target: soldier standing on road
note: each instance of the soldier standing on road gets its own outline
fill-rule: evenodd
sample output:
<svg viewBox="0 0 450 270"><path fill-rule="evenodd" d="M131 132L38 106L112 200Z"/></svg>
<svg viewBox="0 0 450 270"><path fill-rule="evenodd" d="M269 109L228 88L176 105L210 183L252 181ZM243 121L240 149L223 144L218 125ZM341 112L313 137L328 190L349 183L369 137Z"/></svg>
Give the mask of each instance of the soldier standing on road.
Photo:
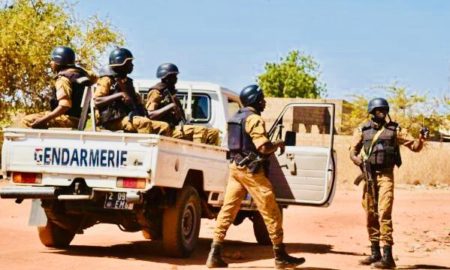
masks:
<svg viewBox="0 0 450 270"><path fill-rule="evenodd" d="M55 78L55 83L50 102L51 111L47 111L39 113L27 115L21 121L20 126L28 128L47 128L54 127L77 128L81 111L81 103L85 87L94 83L95 78L82 68L75 66L75 53L70 47L58 46L52 52L50 65L53 72L57 74Z"/></svg>
<svg viewBox="0 0 450 270"><path fill-rule="evenodd" d="M271 142L268 138L263 120L260 115L266 104L261 88L257 85L250 85L243 89L240 95L240 100L245 107L239 110L228 123L228 142L231 158L231 163L229 167L229 177L223 205L218 215L211 249L205 266L211 268L228 267L227 263L223 261L221 254L222 246L227 230L234 220L240 208L241 203L247 192L250 194L264 220L272 242L275 259L275 267L279 269L292 268L305 262L305 258L297 258L290 256L286 253L283 241L282 216L275 197L272 185L266 176L264 168L267 164L267 158L279 148L284 151L284 141Z"/></svg>
<svg viewBox="0 0 450 270"><path fill-rule="evenodd" d="M189 125L185 123L185 115L180 102L176 96L177 91L175 87L178 79L177 75L179 71L176 65L170 63L160 64L157 70L157 78L161 79L161 82L151 87L149 90L146 103L146 108L148 111L149 119L163 121L169 124L173 130L172 138L176 138L190 140L195 142L204 143L215 145L219 145L219 130L214 128L209 128L198 125Z"/></svg>
<svg viewBox="0 0 450 270"><path fill-rule="evenodd" d="M367 215L367 226L370 242L371 240L371 255L360 261L360 264L365 265L373 264L374 268L387 269L393 269L396 265L392 254L393 236L392 238L393 229L392 214L394 195L394 181L393 170L395 165L400 167L401 161L399 146L404 145L414 152L418 152L422 149L424 141L428 133L428 128L422 128L420 138L415 140L409 136L399 128L398 124L392 121L387 122L386 118L389 112L389 104L384 98L375 98L370 101L368 105L368 111L372 116L371 120L367 122L357 129L354 133L350 150L350 157L354 164L365 169L366 180L364 190L362 203ZM383 246L383 256L381 256L380 247L380 240Z"/></svg>
<svg viewBox="0 0 450 270"><path fill-rule="evenodd" d="M130 51L124 48L117 48L111 52L109 59L109 66L105 68L101 71L94 97L95 104L99 111L99 124L110 130L122 130L127 132L148 133L170 136L172 132L168 124L160 121L152 121L147 118L147 111L143 105L140 97L135 91L132 79L127 76L133 71L133 57Z"/></svg>

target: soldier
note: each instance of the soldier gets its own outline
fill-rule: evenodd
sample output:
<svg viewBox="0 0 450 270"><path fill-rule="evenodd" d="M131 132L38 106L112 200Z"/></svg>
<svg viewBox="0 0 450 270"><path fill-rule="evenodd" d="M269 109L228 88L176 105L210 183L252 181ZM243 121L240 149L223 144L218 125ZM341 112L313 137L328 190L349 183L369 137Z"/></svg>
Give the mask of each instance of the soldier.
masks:
<svg viewBox="0 0 450 270"><path fill-rule="evenodd" d="M110 130L122 130L127 132L148 133L159 134L167 136L171 136L172 131L167 123L156 121L152 121L147 118L147 113L143 105L139 95L135 91L132 79L127 76L133 71L133 57L130 51L124 48L117 48L111 52L109 59L109 66L103 69L98 80L94 97L95 104L99 111L99 124Z"/></svg>
<svg viewBox="0 0 450 270"><path fill-rule="evenodd" d="M387 122L386 118L389 112L389 104L384 98L375 98L370 101L368 105L368 112L372 115L371 120L367 122L357 129L354 133L350 150L350 157L354 164L361 167L365 175L365 184L362 204L367 214L367 226L370 242L371 240L371 255L359 262L363 265L374 264L374 268L387 269L395 268L396 265L392 255L392 245L394 244L392 234L393 230L392 215L393 202L394 198L394 181L393 170L395 165L399 167L401 164L399 145L404 145L414 152L418 152L422 149L424 141L428 133L428 128L422 128L420 137L416 140L407 136L405 132L401 130L397 123L391 121ZM383 246L383 256L381 256L380 247L380 240Z"/></svg>
<svg viewBox="0 0 450 270"><path fill-rule="evenodd" d="M170 63L160 64L157 70L157 78L161 79L161 82L150 88L148 94L146 105L150 119L163 121L169 124L174 129L172 137L181 139L185 139L201 143L205 143L215 145L219 145L219 130L214 128L207 128L203 126L195 125L187 125L184 113L179 100L175 95L177 91L175 87L178 79L177 75L179 71L176 65ZM182 125L178 125L181 121Z"/></svg>
<svg viewBox="0 0 450 270"><path fill-rule="evenodd" d="M53 72L56 73L55 82L55 86L52 92L52 96L50 101L51 111L42 112L25 116L21 121L20 126L28 128L46 128L53 127L76 128L78 124L81 113L81 103L85 87L90 85L94 82L95 78L91 77L85 70L79 67L75 66L75 53L70 47L58 46L52 52L50 65Z"/></svg>
<svg viewBox="0 0 450 270"><path fill-rule="evenodd" d="M273 247L275 258L275 267L279 269L292 268L305 262L305 258L297 258L290 256L286 253L283 241L282 216L275 197L272 185L266 176L264 168L267 164L267 158L279 148L283 151L285 146L283 141L271 142L268 138L263 120L260 115L266 104L261 88L257 85L250 85L243 89L240 95L240 99L245 108L239 110L228 123L228 143L230 151L231 161L229 168L229 177L223 205L218 215L213 240L206 264L207 268L216 268L229 266L221 257L222 244L229 227L233 222L240 208L241 203L247 192L251 195L266 225Z"/></svg>

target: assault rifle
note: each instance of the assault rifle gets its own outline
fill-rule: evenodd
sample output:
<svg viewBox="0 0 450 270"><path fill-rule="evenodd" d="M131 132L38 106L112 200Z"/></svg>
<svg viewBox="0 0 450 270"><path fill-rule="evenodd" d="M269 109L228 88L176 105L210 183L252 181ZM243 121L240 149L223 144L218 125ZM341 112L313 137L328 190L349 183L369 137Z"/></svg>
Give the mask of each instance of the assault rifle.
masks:
<svg viewBox="0 0 450 270"><path fill-rule="evenodd" d="M145 108L140 104L138 102L136 93L133 86L127 88L127 84L133 84L131 80L129 78L125 83L121 81L119 80L121 79L116 79L116 83L122 91L126 93L129 97L131 100L131 104L128 104L131 106L131 110L128 116L129 117L129 121L132 122L134 116L140 116L147 117L147 112Z"/></svg>
<svg viewBox="0 0 450 270"><path fill-rule="evenodd" d="M174 111L177 118L180 119L181 119L182 125L186 124L187 122L185 114L180 102L176 98L167 87L164 91L164 94L168 96L173 104L175 105L174 107Z"/></svg>
<svg viewBox="0 0 450 270"><path fill-rule="evenodd" d="M368 160L365 160L360 166L361 172L362 173L355 178L354 183L357 187L360 183L360 182L364 180L367 181L367 192L372 194L373 199L373 203L375 207L377 206L377 202L376 181L373 174L372 168Z"/></svg>
<svg viewBox="0 0 450 270"><path fill-rule="evenodd" d="M269 157L261 157L261 156L251 152L241 160L238 164L238 165L243 166L241 165L246 165L249 170L253 173L257 171L258 171L259 168L263 167L266 173L266 175L268 175L269 165ZM269 131L267 135L270 140L274 139L277 140L281 140L282 136L283 125L281 124L282 122L282 117L281 120L279 118L275 123ZM279 155L283 155L283 151L281 148L280 152L281 151ZM278 132L275 134L276 130ZM295 138L295 132L294 134L293 132L294 136ZM275 158L274 155L273 158Z"/></svg>

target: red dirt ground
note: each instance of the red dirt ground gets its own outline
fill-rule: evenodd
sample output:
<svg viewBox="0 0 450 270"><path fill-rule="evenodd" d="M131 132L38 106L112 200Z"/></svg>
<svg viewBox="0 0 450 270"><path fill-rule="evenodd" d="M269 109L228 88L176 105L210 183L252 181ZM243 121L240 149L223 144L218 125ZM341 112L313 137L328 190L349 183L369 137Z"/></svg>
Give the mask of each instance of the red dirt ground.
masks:
<svg viewBox="0 0 450 270"><path fill-rule="evenodd" d="M31 201L25 201L19 205L12 200L0 199L0 261L1 269L34 269L38 270L61 269L94 269L98 270L125 269L206 269L204 265L207 255L215 221L203 220L199 244L193 255L187 259L166 258L162 253L160 243L145 240L140 233L126 233L111 225L98 225L86 230L84 234L76 236L70 248L64 250L44 248L38 238L36 228L27 225ZM300 269L371 269L357 265L357 261L369 251L363 211L360 204L361 191L350 188L342 188L337 191L333 204L329 208L289 207L284 213L285 242L290 253L297 256L304 256L307 261ZM404 186L396 189L394 212L394 254L399 269L450 269L450 189L446 187L438 189L434 188ZM225 248L225 256L230 263L230 268L249 269L272 269L273 259L270 247L258 246L255 242L250 221L246 220L239 226L233 226L228 233Z"/></svg>

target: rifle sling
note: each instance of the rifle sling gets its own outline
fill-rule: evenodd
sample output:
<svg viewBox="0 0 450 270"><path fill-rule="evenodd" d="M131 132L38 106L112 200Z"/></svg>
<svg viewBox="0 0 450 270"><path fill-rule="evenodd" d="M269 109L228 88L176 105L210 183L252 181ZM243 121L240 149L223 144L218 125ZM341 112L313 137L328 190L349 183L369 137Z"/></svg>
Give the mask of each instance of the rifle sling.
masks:
<svg viewBox="0 0 450 270"><path fill-rule="evenodd" d="M372 139L372 141L367 154L366 152L364 148L364 146L361 152L361 157L362 155L363 161L364 161L368 159L372 153L373 147L376 142L381 134L384 130L384 126L379 130L378 130Z"/></svg>

